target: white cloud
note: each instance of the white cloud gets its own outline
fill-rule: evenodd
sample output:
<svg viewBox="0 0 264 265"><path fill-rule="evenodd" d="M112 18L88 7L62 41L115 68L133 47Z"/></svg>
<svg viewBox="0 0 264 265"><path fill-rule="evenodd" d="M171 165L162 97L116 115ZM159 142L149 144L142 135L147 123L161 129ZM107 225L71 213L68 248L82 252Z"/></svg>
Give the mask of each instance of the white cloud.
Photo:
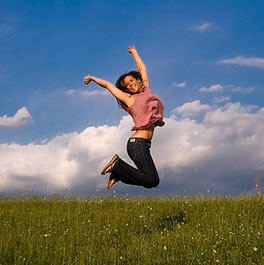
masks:
<svg viewBox="0 0 264 265"><path fill-rule="evenodd" d="M230 101L231 98L228 96L221 96L219 97L215 97L214 100L215 103L219 103L227 101Z"/></svg>
<svg viewBox="0 0 264 265"><path fill-rule="evenodd" d="M247 93L245 94L252 93L254 90L256 88L252 86L248 87L244 87L232 85L227 85L226 87L231 89L232 92Z"/></svg>
<svg viewBox="0 0 264 265"><path fill-rule="evenodd" d="M173 87L177 87L184 88L186 86L186 82L184 81L185 82L177 83L173 83L172 85Z"/></svg>
<svg viewBox="0 0 264 265"><path fill-rule="evenodd" d="M177 109L181 113L186 113L188 104L191 111L205 110L204 120L199 121L192 119L180 118L172 116L165 119L166 123L164 127L156 129L152 144L152 153L161 178L160 186L153 192L172 193L203 193L209 189L212 193L218 193L227 194L239 192L246 192L254 182L256 174L264 174L264 108L257 110L250 106L244 106L238 103L229 103L222 107L214 108L202 104L198 101L187 103ZM83 131L58 136L50 141L45 141L41 144L32 143L27 145L11 144L0 144L0 192L15 191L32 191L61 192L67 190L71 192L82 192L88 195L98 189L106 192L107 176L101 176L100 171L113 154L117 153L125 160L129 161L125 150L126 140L131 133L132 122L130 116L125 116L117 126L88 127ZM142 191L142 189L119 183L113 187L119 192L129 190L129 192Z"/></svg>
<svg viewBox="0 0 264 265"><path fill-rule="evenodd" d="M175 108L172 112L173 113L181 114L184 117L190 116L194 116L198 115L201 111L208 110L210 109L210 106L205 104L201 104L199 99L195 101L186 103L179 107Z"/></svg>
<svg viewBox="0 0 264 265"><path fill-rule="evenodd" d="M36 189L38 191L45 191L50 192L70 190L71 188L82 187L84 182L88 191L94 191L99 187L105 186L106 177L101 177L99 173L109 158L116 152L125 157L124 150L125 141L130 132L128 128L133 126L130 117L124 117L119 126L111 126L89 127L80 133L71 133L58 136L50 141L43 141L41 144L31 143L27 145L11 144L0 144L0 191L17 190L23 191Z"/></svg>
<svg viewBox="0 0 264 265"><path fill-rule="evenodd" d="M201 87L199 91L202 92L214 92L223 90L223 86L219 84L215 84L217 85L213 85L209 87Z"/></svg>
<svg viewBox="0 0 264 265"><path fill-rule="evenodd" d="M231 64L244 66L260 68L260 69L264 70L264 58L250 57L241 56L237 56L237 57L220 60L219 63L224 64Z"/></svg>
<svg viewBox="0 0 264 265"><path fill-rule="evenodd" d="M67 96L68 94L69 96L74 95L77 93L77 90L71 89L69 89L65 92Z"/></svg>
<svg viewBox="0 0 264 265"><path fill-rule="evenodd" d="M213 26L211 25L213 24L206 22L201 24L197 25L199 26L194 26L191 28L195 31L205 32L206 31Z"/></svg>
<svg viewBox="0 0 264 265"><path fill-rule="evenodd" d="M97 96L101 96L110 95L110 93L106 90L90 90L86 89L88 90L78 89L79 90L72 89L70 89L66 91L66 94L70 96L80 96L84 97Z"/></svg>
<svg viewBox="0 0 264 265"><path fill-rule="evenodd" d="M23 107L19 109L13 117L9 117L6 115L0 117L0 126L7 127L19 127L24 126L32 122L32 117L26 107Z"/></svg>

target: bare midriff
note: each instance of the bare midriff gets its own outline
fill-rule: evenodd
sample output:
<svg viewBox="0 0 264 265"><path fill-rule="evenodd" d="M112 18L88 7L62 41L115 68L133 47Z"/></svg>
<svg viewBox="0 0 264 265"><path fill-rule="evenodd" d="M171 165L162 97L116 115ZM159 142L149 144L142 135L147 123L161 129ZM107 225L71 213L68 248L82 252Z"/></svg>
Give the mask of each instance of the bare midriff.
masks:
<svg viewBox="0 0 264 265"><path fill-rule="evenodd" d="M132 137L143 138L149 140L151 140L153 136L154 132L154 126L151 127L147 129L141 130L137 130L132 136Z"/></svg>

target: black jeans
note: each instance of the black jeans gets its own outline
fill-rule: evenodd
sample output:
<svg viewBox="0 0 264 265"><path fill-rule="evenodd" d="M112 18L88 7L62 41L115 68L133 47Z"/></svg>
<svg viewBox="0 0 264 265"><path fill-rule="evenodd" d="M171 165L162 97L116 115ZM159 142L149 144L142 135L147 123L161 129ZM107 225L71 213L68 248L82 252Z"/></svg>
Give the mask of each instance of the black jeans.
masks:
<svg viewBox="0 0 264 265"><path fill-rule="evenodd" d="M128 164L126 162L119 158L116 162L112 170L110 177L110 179L115 179L116 181L120 181L127 184L134 185L142 186L146 188L152 188L158 186L159 182L159 176L152 158L150 153L151 141L141 138L130 137L128 141L127 146L127 151L129 156L133 161L138 168L135 168Z"/></svg>

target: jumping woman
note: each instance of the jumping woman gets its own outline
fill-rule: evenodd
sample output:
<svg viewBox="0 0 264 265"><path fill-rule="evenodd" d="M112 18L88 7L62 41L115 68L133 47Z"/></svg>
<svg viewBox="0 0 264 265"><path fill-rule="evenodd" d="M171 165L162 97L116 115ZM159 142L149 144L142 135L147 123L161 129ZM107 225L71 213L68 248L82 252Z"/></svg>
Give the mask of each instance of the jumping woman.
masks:
<svg viewBox="0 0 264 265"><path fill-rule="evenodd" d="M142 186L146 188L151 188L156 187L159 183L159 176L150 153L151 142L154 132L155 126L164 126L163 115L164 106L161 99L150 90L149 85L149 81L145 64L143 62L139 56L134 46L130 46L127 51L132 54L138 71L132 71L121 76L118 79L115 86L109 82L90 75L84 77L84 83L87 84L92 81L109 90L112 95L117 99L119 105L130 114L134 122L134 126L131 130L136 132L128 139L127 148L128 155L133 161L137 168L133 167L124 161L116 154L100 173L103 175L110 172L108 184L108 189L112 188L112 185L119 181L128 184Z"/></svg>

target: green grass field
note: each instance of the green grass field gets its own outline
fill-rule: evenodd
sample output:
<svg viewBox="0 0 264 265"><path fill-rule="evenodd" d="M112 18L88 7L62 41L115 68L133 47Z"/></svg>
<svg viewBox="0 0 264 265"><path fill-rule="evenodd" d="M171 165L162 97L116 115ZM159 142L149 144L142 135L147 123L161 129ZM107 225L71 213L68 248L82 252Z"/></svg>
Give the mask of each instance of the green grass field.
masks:
<svg viewBox="0 0 264 265"><path fill-rule="evenodd" d="M168 197L151 198L147 197L103 198L36 198L0 198L0 264L98 264L102 265L111 264L211 264L248 264L264 264L264 201L262 197L221 197L217 198L209 197Z"/></svg>

